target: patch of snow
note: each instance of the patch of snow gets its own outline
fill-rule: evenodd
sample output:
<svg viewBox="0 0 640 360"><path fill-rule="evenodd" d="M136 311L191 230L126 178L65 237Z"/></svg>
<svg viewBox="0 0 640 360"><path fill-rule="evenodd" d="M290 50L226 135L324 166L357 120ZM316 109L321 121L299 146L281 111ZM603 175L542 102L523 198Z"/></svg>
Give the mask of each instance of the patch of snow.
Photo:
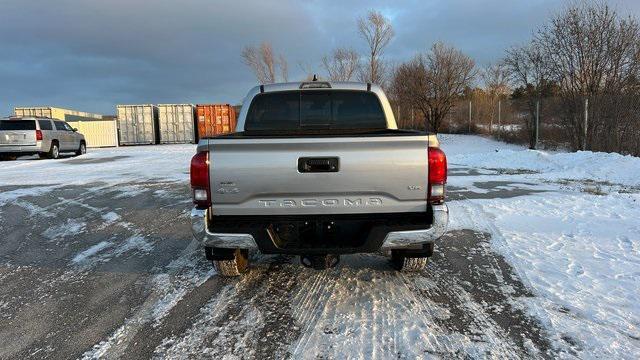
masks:
<svg viewBox="0 0 640 360"><path fill-rule="evenodd" d="M106 224L110 224L115 222L119 220L121 218L117 213L113 212L110 212L106 213L101 215L101 216L103 220L104 220Z"/></svg>
<svg viewBox="0 0 640 360"><path fill-rule="evenodd" d="M507 144L481 137L475 136L443 134L439 136L441 145L447 156L449 164L453 166L464 166L478 168L524 170L540 172L531 178L551 180L573 179L599 181L634 186L640 186L640 158L612 153L581 151L571 153L531 150L521 146Z"/></svg>
<svg viewBox="0 0 640 360"><path fill-rule="evenodd" d="M53 240L77 234L84 231L86 226L86 223L77 219L67 219L66 223L50 227L42 233L43 236L49 239Z"/></svg>
<svg viewBox="0 0 640 360"><path fill-rule="evenodd" d="M125 358L125 351L129 342L134 338L136 333L147 324L151 323L155 327L182 298L186 294L202 284L215 273L207 263L204 267L199 244L193 240L183 251L180 256L167 265L164 273L156 274L153 279L152 292L141 306L136 310L135 314L106 339L96 344L89 350L82 355L82 359L96 359L108 356L114 358Z"/></svg>
<svg viewBox="0 0 640 360"><path fill-rule="evenodd" d="M640 183L640 158L595 152L557 153L519 149L480 137L446 135L441 143L446 153L450 153L449 162L458 166L536 170L541 173L513 175L503 174L449 177L449 184L458 188L476 190L479 183L490 181L528 182L533 185L513 184L517 188L543 189L548 192L508 198L469 199L449 201L450 217L449 229L471 229L491 233L491 245L508 260L523 281L538 297L525 303L529 313L535 314L549 330L555 344L580 358L638 358L640 353L640 304L637 299L640 289L640 194L631 192L596 195L564 188L561 184L549 183L540 184L543 180L572 179L578 182L589 180L624 184L636 186Z"/></svg>
<svg viewBox="0 0 640 360"><path fill-rule="evenodd" d="M153 248L153 244L146 241L144 236L138 235L133 235L127 239L115 249L114 254L115 256L119 256L125 253L130 251L135 250L139 251L143 253L147 253L151 252Z"/></svg>
<svg viewBox="0 0 640 360"><path fill-rule="evenodd" d="M114 244L108 241L104 241L92 246L76 255L72 260L73 263L77 264L86 262L89 258L97 254L103 250L113 246Z"/></svg>
<svg viewBox="0 0 640 360"><path fill-rule="evenodd" d="M220 292L201 309L201 317L185 332L179 336L175 335L164 339L161 344L157 346L153 358L186 359L193 358L196 353L198 357L229 359L255 358L255 342L261 340L256 337L258 331L264 326L264 321L259 311L252 304L247 303L232 317L224 319L225 325L224 329L217 328L214 324L222 320L223 309L229 306L232 301L239 301L232 292L233 288L229 285L222 288ZM208 347L209 339L216 330L221 330L213 341L214 347ZM240 332L239 329L247 329Z"/></svg>
<svg viewBox="0 0 640 360"><path fill-rule="evenodd" d="M68 185L73 185L102 182L112 185L136 181L155 180L188 181L190 159L195 154L196 144L173 144L171 145L137 146L110 148L90 149L88 153L80 157L54 160L22 159L2 163L3 170L0 174L0 184L7 185L29 185L33 184ZM0 204L3 200L0 193ZM28 172L30 176L23 176Z"/></svg>

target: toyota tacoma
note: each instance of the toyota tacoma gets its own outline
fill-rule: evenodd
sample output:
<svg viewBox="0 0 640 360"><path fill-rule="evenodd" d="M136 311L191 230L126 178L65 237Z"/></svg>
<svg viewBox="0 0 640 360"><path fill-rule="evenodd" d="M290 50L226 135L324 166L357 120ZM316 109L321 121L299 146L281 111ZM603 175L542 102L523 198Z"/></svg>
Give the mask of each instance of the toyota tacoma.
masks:
<svg viewBox="0 0 640 360"><path fill-rule="evenodd" d="M390 256L392 263L397 270L419 271L424 268L437 240L445 233L448 220L448 208L444 202L447 173L447 161L435 135L419 131L398 129L388 100L380 86L364 83L310 81L310 82L261 85L252 89L244 100L235 132L200 140L190 166L191 186L194 205L191 215L193 233L220 274L228 276L238 275L248 270L249 250L258 250L262 253L299 255L302 265L318 269L336 266L342 254L382 252Z"/></svg>

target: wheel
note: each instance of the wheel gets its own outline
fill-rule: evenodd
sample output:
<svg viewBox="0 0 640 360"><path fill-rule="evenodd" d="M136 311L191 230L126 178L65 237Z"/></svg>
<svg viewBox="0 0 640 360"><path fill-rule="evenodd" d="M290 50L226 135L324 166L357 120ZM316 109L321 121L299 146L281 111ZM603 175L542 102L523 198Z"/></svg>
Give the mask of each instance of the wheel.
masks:
<svg viewBox="0 0 640 360"><path fill-rule="evenodd" d="M238 276L243 273L247 272L249 263L248 256L248 250L236 249L233 254L234 259L228 260L212 260L213 265L219 274L223 276Z"/></svg>
<svg viewBox="0 0 640 360"><path fill-rule="evenodd" d="M83 142L81 142L79 148L75 153L76 156L80 156L81 155L86 154L86 144Z"/></svg>
<svg viewBox="0 0 640 360"><path fill-rule="evenodd" d="M425 268L428 263L429 257L408 257L401 255L394 251L392 251L391 257L391 261L394 268L399 271L408 272L417 272L421 271Z"/></svg>
<svg viewBox="0 0 640 360"><path fill-rule="evenodd" d="M52 142L51 147L47 155L48 155L48 158L53 159L57 159L59 156L59 146L57 142Z"/></svg>

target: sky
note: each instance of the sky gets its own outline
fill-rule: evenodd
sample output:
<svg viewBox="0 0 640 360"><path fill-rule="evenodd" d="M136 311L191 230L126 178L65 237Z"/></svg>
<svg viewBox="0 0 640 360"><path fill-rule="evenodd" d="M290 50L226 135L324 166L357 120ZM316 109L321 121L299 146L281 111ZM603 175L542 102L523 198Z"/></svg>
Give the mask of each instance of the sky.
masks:
<svg viewBox="0 0 640 360"><path fill-rule="evenodd" d="M566 3L550 0L476 0L370 1L262 0L240 1L186 0L0 0L0 116L11 115L15 106L56 106L103 114L114 114L116 104L169 103L240 103L249 89L257 83L253 74L243 63L240 54L244 46L271 42L275 51L282 54L289 63L289 80L303 80L305 68L322 75L321 58L336 47L351 47L364 54L367 46L358 35L356 21L371 9L379 10L391 20L396 34L385 52L385 59L393 63L399 63L427 50L434 42L441 41L453 45L473 58L480 67L501 59L506 48L527 42L534 30ZM610 0L621 13L640 14L640 0Z"/></svg>

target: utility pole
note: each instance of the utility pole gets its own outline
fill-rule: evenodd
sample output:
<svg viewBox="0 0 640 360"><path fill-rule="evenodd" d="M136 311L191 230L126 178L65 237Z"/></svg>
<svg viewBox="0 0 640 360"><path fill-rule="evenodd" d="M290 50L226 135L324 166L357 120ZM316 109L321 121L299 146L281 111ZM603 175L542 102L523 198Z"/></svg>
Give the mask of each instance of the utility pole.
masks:
<svg viewBox="0 0 640 360"><path fill-rule="evenodd" d="M499 100L498 103L498 130L501 131L501 100Z"/></svg>
<svg viewBox="0 0 640 360"><path fill-rule="evenodd" d="M493 132L493 119L494 113L492 112L490 119L490 134L494 133Z"/></svg>
<svg viewBox="0 0 640 360"><path fill-rule="evenodd" d="M539 135L539 100L537 100L536 103L536 110L535 129L535 142L534 149L538 149Z"/></svg>
<svg viewBox="0 0 640 360"><path fill-rule="evenodd" d="M582 150L585 151L586 149L587 142L588 122L588 105L589 103L588 98L585 99L584 114L583 136L582 143Z"/></svg>
<svg viewBox="0 0 640 360"><path fill-rule="evenodd" d="M469 101L469 111L468 128L468 133L471 133L471 128L472 110L472 103L473 102Z"/></svg>

